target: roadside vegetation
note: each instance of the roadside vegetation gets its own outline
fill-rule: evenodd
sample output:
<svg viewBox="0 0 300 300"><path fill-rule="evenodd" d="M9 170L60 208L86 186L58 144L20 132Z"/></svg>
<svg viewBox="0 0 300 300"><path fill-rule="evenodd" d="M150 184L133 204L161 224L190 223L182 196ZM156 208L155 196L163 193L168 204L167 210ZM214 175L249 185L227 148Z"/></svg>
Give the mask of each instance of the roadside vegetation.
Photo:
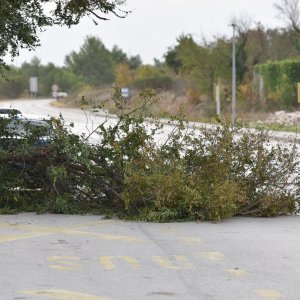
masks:
<svg viewBox="0 0 300 300"><path fill-rule="evenodd" d="M59 213L101 213L122 218L161 222L187 220L204 220L217 221L234 216L272 216L297 213L299 209L299 153L295 144L270 144L266 132L260 131L254 133L240 128L232 129L226 121L210 129L189 127L184 115L173 118L171 122L174 126L169 134L162 133L164 124L144 112L146 106L157 100L157 94L151 89L140 94L140 106L130 110L117 89L113 96L117 118L110 121L109 117L92 132L94 143L89 142L89 137L74 135L61 119L52 119L51 140L45 149L36 147L34 142L45 134L30 127L24 137L19 137L6 131L8 119L1 119L0 134L8 143L0 148L0 208L1 212L28 211ZM87 105L83 98L82 105Z"/></svg>

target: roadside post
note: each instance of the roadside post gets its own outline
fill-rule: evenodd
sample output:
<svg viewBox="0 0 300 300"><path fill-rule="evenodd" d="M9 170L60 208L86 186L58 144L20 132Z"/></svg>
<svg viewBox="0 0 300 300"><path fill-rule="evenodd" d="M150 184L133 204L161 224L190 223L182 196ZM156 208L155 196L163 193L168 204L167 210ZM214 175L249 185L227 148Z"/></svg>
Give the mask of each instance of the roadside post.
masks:
<svg viewBox="0 0 300 300"><path fill-rule="evenodd" d="M233 29L232 46L232 127L234 128L236 124L236 35L235 37L236 29L237 25L233 23L232 25L231 25Z"/></svg>
<svg viewBox="0 0 300 300"><path fill-rule="evenodd" d="M56 99L57 101L58 99L58 92L59 88L57 84L53 84L52 87L52 97Z"/></svg>
<svg viewBox="0 0 300 300"><path fill-rule="evenodd" d="M216 87L216 115L219 116L220 116L221 112L220 94L220 84L218 83Z"/></svg>
<svg viewBox="0 0 300 300"><path fill-rule="evenodd" d="M36 77L30 77L29 83L29 87L30 93L32 98L36 98L37 97L38 89L38 78Z"/></svg>

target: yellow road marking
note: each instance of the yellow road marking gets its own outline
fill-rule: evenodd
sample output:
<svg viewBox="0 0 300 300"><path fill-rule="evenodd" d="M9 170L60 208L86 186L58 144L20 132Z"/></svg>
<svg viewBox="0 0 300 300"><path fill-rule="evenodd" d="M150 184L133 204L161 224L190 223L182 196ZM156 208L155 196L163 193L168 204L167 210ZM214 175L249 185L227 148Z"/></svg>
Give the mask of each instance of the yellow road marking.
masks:
<svg viewBox="0 0 300 300"><path fill-rule="evenodd" d="M187 238L179 238L176 240L182 241L188 244L198 244L202 243L202 240L198 238L189 237Z"/></svg>
<svg viewBox="0 0 300 300"><path fill-rule="evenodd" d="M73 226L70 227L72 228L87 227L91 226L95 227L108 225L113 224L118 222L115 220L109 219L111 220L102 220L95 222L89 222L85 223L77 224Z"/></svg>
<svg viewBox="0 0 300 300"><path fill-rule="evenodd" d="M176 228L170 228L172 227L164 229L161 230L167 232L172 233L176 233L180 231L180 230Z"/></svg>
<svg viewBox="0 0 300 300"><path fill-rule="evenodd" d="M104 240L111 240L133 242L138 242L142 241L142 240L132 236L121 236L112 234L89 232L74 230L73 228L96 225L99 223L92 223L80 224L72 226L66 227L44 227L36 226L25 224L21 224L11 225L7 223L0 223L0 227L12 228L16 228L20 230L25 230L33 232L29 234L7 235L4 236L0 235L0 242L10 241L29 238L34 237L46 236L52 234L63 234L88 237L96 238ZM109 224L109 221L105 222Z"/></svg>
<svg viewBox="0 0 300 300"><path fill-rule="evenodd" d="M8 235L0 235L0 243L14 241L25 239L31 238L44 236L45 234L40 233L36 233L32 232L33 233L14 234Z"/></svg>
<svg viewBox="0 0 300 300"><path fill-rule="evenodd" d="M261 297L274 300L281 299L283 297L283 293L282 295L279 291L268 289L262 289L260 290L256 290L256 294Z"/></svg>
<svg viewBox="0 0 300 300"><path fill-rule="evenodd" d="M43 290L25 290L20 292L20 293L34 296L38 296L39 298L43 298L57 300L113 300L111 299L106 297L102 297L86 294L69 291L53 289L47 289Z"/></svg>
<svg viewBox="0 0 300 300"><path fill-rule="evenodd" d="M74 256L52 256L47 258L49 261L57 263L57 265L51 265L50 268L58 270L69 270L67 271L77 270L81 268L81 265L77 262L75 261L80 261L80 257Z"/></svg>
<svg viewBox="0 0 300 300"><path fill-rule="evenodd" d="M140 269L141 267L138 261L132 257L128 256L101 256L99 260L101 265L103 266L105 270L109 270L112 271L116 270L116 266L113 262L112 260L117 258L123 260L129 264L133 269Z"/></svg>
<svg viewBox="0 0 300 300"><path fill-rule="evenodd" d="M216 261L224 259L224 257L225 257L223 253L219 252L201 252L200 255L205 258L212 261Z"/></svg>
<svg viewBox="0 0 300 300"><path fill-rule="evenodd" d="M103 221L92 222L76 224L71 226L59 227L44 227L36 226L28 224L11 223L5 222L0 222L0 228L8 228L29 229L33 228L34 229L38 228L42 230L42 229L46 230L47 229L55 228L56 229L71 229L83 227L94 226L104 226L113 223L117 222L113 220L101 220Z"/></svg>
<svg viewBox="0 0 300 300"><path fill-rule="evenodd" d="M11 228L23 230L38 232L49 234L47 233L54 233L69 230L71 230L83 227L94 226L99 226L102 224L95 223L87 223L74 225L70 226L60 227L46 227L33 225L25 224L16 224L0 223L0 228ZM104 225L102 226L109 224L108 220Z"/></svg>
<svg viewBox="0 0 300 300"><path fill-rule="evenodd" d="M137 238L132 236L122 236L111 234L99 233L89 232L70 230L63 230L59 232L61 233L65 233L69 235L82 236L83 236L102 239L107 240L116 240L132 242L142 242L143 240Z"/></svg>
<svg viewBox="0 0 300 300"><path fill-rule="evenodd" d="M229 272L232 275L236 277L241 278L246 277L250 275L250 273L244 270L238 269L230 269L225 271Z"/></svg>
<svg viewBox="0 0 300 300"><path fill-rule="evenodd" d="M195 269L195 267L188 261L187 257L178 255L175 255L171 257L174 257L175 261L172 261L168 259L165 259L159 256L153 256L152 259L159 265L164 268L171 269Z"/></svg>

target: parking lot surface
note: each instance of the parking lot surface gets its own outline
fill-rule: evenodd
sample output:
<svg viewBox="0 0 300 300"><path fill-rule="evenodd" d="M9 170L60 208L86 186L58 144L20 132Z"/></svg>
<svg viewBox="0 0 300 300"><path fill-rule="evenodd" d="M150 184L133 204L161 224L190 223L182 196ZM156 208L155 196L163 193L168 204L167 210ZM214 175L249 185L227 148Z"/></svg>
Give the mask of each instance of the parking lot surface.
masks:
<svg viewBox="0 0 300 300"><path fill-rule="evenodd" d="M100 216L40 215L26 213L17 215L0 215L0 300L24 299L91 300L130 300L153 299L191 300L202 299L299 299L300 259L300 216L281 217L270 219L236 218L215 224L207 222L170 223L162 224L131 222L107 219Z"/></svg>

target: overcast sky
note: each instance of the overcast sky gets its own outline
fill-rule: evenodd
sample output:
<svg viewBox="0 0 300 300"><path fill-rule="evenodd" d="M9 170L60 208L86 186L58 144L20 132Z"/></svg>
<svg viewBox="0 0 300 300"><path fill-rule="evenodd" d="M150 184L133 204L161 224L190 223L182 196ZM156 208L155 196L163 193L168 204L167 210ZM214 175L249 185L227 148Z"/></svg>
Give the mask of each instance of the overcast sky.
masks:
<svg viewBox="0 0 300 300"><path fill-rule="evenodd" d="M33 56L40 58L43 64L50 62L63 66L65 56L73 50L78 51L87 35L97 36L101 39L107 48L111 49L116 44L129 55L140 55L144 63L152 64L154 58L161 59L168 48L176 45L176 38L183 33L193 35L197 41L204 37L208 39L216 35L222 35L231 36L232 29L229 25L232 17L237 16L247 15L267 27L279 27L285 25L276 17L277 13L274 7L275 0L128 0L125 8L132 11L124 20L111 16L110 21L100 22L96 27L91 20L87 18L78 25L70 29L58 27L50 28L41 34L41 46L33 52L22 51L19 57L15 59L15 64L20 65L25 61L30 61Z"/></svg>

